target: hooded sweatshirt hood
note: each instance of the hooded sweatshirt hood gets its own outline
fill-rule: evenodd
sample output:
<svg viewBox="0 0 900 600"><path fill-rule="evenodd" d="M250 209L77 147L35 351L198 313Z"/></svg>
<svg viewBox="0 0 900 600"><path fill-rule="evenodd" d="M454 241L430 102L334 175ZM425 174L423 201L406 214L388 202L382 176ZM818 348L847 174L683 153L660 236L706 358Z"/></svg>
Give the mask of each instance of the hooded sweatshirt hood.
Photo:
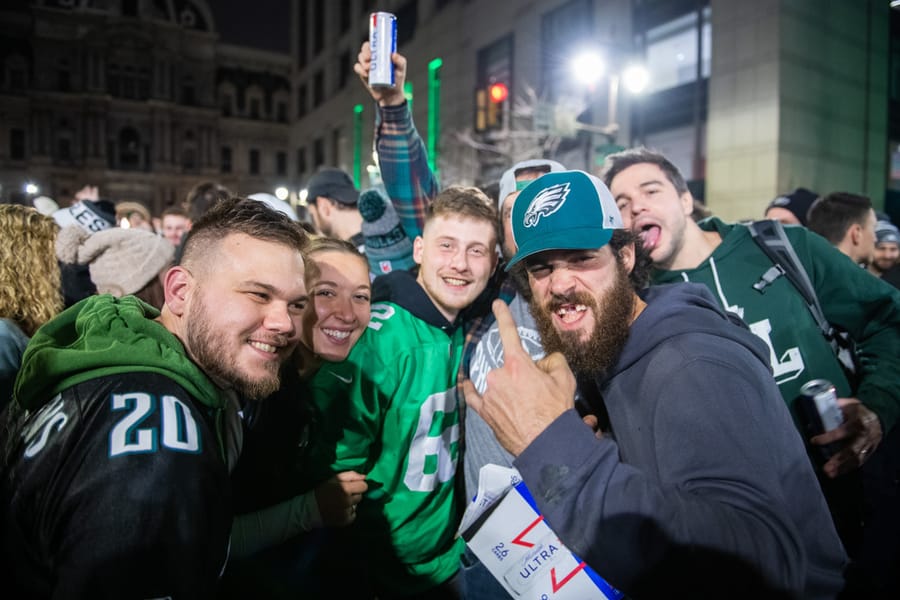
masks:
<svg viewBox="0 0 900 600"><path fill-rule="evenodd" d="M372 302L390 302L402 307L418 318L433 326L450 333L460 324L461 318L459 317L452 323L448 321L436 307L421 285L417 281L417 275L411 271L400 270L376 277L372 285Z"/></svg>
<svg viewBox="0 0 900 600"><path fill-rule="evenodd" d="M765 343L752 333L738 316L722 309L705 285L690 283L654 285L638 293L648 305L631 326L628 340L609 377L627 369L666 339L680 335L702 333L725 338L731 343L737 342L746 348L770 370L769 352Z"/></svg>
<svg viewBox="0 0 900 600"><path fill-rule="evenodd" d="M60 392L74 385L96 378L119 373L152 372L169 377L205 406L217 409L224 408L226 399L198 366L189 359L181 341L154 319L161 313L153 307L132 296L117 299L110 295L91 296L74 305L40 328L33 337L23 356L22 364L15 383L14 398L21 407L28 410L36 409Z"/></svg>

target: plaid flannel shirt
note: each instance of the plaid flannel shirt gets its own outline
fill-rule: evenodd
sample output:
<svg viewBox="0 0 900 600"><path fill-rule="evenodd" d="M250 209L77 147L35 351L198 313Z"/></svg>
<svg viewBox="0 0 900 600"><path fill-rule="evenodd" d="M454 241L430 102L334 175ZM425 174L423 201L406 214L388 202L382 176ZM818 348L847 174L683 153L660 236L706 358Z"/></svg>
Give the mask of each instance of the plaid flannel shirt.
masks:
<svg viewBox="0 0 900 600"><path fill-rule="evenodd" d="M428 164L425 146L413 123L407 102L397 106L376 107L375 143L383 182L387 193L394 205L401 223L411 240L421 234L424 225L425 211L429 202L439 191L438 183Z"/></svg>

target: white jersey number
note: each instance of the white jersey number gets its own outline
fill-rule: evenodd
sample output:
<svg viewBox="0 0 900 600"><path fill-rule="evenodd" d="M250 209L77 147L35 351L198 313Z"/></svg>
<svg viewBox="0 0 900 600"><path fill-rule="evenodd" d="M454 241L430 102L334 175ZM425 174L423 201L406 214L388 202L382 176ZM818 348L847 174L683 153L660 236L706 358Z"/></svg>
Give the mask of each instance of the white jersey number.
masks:
<svg viewBox="0 0 900 600"><path fill-rule="evenodd" d="M156 452L158 445L157 441L160 437L155 427L141 428L139 427L156 409L156 400L149 394L136 392L125 394L113 394L112 399L112 407L113 411L128 410L126 414L112 429L109 442L109 457L128 454ZM176 397L167 395L162 397L159 403L161 407L161 440L164 447L180 452L195 453L199 452L200 446L199 431L195 420L188 407Z"/></svg>
<svg viewBox="0 0 900 600"><path fill-rule="evenodd" d="M449 427L431 432L436 419L443 419L457 411L456 390L453 389L429 396L421 406L416 433L410 445L407 467L403 483L411 490L425 492L433 491L439 483L444 483L453 479L456 469L456 460L451 455L451 445L459 440L459 426L458 422Z"/></svg>
<svg viewBox="0 0 900 600"><path fill-rule="evenodd" d="M376 319L380 321L385 321L391 318L396 312L394 307L388 304L379 303L371 304L371 319L368 325L368 327L376 331L380 330L383 324L375 321Z"/></svg>

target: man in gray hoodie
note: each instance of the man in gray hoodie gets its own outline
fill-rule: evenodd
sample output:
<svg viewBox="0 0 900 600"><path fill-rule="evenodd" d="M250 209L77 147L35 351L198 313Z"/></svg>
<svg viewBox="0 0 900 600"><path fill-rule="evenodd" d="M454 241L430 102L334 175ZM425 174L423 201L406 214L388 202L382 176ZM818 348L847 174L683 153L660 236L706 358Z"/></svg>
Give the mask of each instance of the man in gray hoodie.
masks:
<svg viewBox="0 0 900 600"><path fill-rule="evenodd" d="M612 197L601 181L581 171L545 174L521 192L512 213L514 241L519 248L509 267L524 266L532 296L531 306L548 357L535 363L522 346L507 307L495 301L505 359L504 366L487 374L483 396L466 383L466 400L486 421L509 452L549 526L572 551L614 586L635 598L679 594L679 590L707 597L774 597L834 598L842 588L846 558L803 446L770 373L767 348L751 333L724 313L705 287L691 284L645 288L648 262L632 234L625 230ZM576 411L574 372L580 376L579 388L590 407Z"/></svg>

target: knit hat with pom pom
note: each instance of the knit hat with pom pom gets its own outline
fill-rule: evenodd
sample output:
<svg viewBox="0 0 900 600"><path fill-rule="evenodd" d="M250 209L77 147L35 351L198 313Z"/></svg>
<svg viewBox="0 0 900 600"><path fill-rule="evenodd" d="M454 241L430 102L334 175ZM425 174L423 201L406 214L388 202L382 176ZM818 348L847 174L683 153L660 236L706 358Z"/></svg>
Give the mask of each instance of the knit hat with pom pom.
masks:
<svg viewBox="0 0 900 600"><path fill-rule="evenodd" d="M401 225L392 203L388 201L376 190L368 190L360 195L358 206L363 218L361 228L365 241L365 251L372 273L376 275L388 273L394 270L405 270L414 267L412 242Z"/></svg>

